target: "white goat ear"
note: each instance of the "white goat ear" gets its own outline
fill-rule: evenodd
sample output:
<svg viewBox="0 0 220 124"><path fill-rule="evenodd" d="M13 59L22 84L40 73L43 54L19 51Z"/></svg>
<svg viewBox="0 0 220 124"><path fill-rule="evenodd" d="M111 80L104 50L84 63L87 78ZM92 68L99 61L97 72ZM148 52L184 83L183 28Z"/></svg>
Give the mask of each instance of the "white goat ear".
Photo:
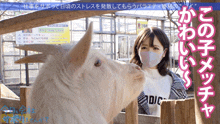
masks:
<svg viewBox="0 0 220 124"><path fill-rule="evenodd" d="M67 57L66 59L68 63L72 63L75 67L81 67L84 63L87 57L91 44L92 37L93 31L93 23L91 22L87 31L80 41L69 51L66 57Z"/></svg>
<svg viewBox="0 0 220 124"><path fill-rule="evenodd" d="M45 63L46 60L48 55L52 55L56 54L65 50L66 49L64 49L60 46L55 45L43 44L36 44L32 45L21 45L14 48L17 48L23 50L29 51L33 51L42 52L42 54L37 54L24 57L14 62L17 64L26 63Z"/></svg>
<svg viewBox="0 0 220 124"><path fill-rule="evenodd" d="M42 52L44 54L51 55L55 54L63 49L62 48L62 47L54 45L44 44L35 44L33 45L23 45L15 47L16 48L28 51L33 51Z"/></svg>
<svg viewBox="0 0 220 124"><path fill-rule="evenodd" d="M16 64L29 63L45 63L46 59L47 59L47 55L43 54L37 54L33 55L27 56L16 61L15 62Z"/></svg>

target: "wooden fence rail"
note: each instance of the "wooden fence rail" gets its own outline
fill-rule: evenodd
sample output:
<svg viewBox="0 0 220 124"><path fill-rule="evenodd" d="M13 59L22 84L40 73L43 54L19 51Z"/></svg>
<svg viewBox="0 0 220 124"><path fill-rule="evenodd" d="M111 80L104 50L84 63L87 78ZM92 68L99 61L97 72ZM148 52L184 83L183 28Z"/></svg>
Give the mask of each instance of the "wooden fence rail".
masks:
<svg viewBox="0 0 220 124"><path fill-rule="evenodd" d="M151 116L140 114L137 113L137 102L136 100L134 101L125 109L127 113L122 112L118 114L118 116L113 119L110 123L111 124L161 124L196 124L195 119L194 99L184 99L180 100L162 100L161 103L161 117ZM19 110L19 109L22 105L26 107L28 107L28 99L31 88L29 87L21 87L20 90L20 99L8 98L0 98L0 105L1 109L5 104L8 107L14 107L14 108ZM0 117L2 117L2 112L0 112Z"/></svg>
<svg viewBox="0 0 220 124"><path fill-rule="evenodd" d="M161 116L159 117L155 116L138 114L133 114L137 112L137 103L132 103L125 109L128 110L125 112L129 112L128 114L124 113L120 113L116 118L115 116L114 120L109 124L196 124L195 117L194 99L193 98L189 99L171 100L162 100L161 105ZM138 121L133 121L133 120L137 120ZM132 119L132 123L131 122Z"/></svg>
<svg viewBox="0 0 220 124"><path fill-rule="evenodd" d="M126 109L126 110L130 109L129 113L128 114L122 113L121 113L116 117L114 118L113 122L110 123L115 124L196 124L195 118L194 99L190 98L192 99L169 100L162 100L161 103L161 116L159 117L146 115L138 114L130 114L133 113L137 113L137 103L131 103ZM137 120L137 123L136 121L132 121L134 123L131 123L131 119L132 120Z"/></svg>

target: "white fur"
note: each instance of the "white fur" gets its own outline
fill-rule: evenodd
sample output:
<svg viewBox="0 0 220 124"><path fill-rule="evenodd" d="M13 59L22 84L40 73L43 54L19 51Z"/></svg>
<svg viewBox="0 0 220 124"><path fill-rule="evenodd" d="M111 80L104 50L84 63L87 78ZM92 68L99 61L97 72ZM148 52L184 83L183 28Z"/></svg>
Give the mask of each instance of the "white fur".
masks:
<svg viewBox="0 0 220 124"><path fill-rule="evenodd" d="M53 55L49 55L48 59L41 69L38 76L35 81L33 85L30 98L31 108L35 108L35 113L31 115L31 118L36 118L36 120L43 118L48 117L48 124L106 124L110 121L124 108L132 101L137 98L137 97L143 89L144 79L144 73L140 70L136 69L137 66L133 64L122 64L117 62L113 60L107 59L104 55L93 49L88 49L88 54L84 51L80 51L81 49L74 47L73 49L66 47L64 49ZM75 59L83 62L72 62L72 57L77 56L77 54L85 54L85 60ZM101 62L101 66L97 67L93 64L99 59ZM77 47L84 47L82 45ZM46 123L45 119L42 121Z"/></svg>

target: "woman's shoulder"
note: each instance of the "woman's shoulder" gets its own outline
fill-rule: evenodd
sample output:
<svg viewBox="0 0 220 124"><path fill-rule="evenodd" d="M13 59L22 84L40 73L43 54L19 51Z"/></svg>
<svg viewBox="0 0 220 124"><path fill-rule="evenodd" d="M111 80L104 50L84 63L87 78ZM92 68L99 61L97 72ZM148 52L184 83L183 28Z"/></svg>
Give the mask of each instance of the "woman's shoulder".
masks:
<svg viewBox="0 0 220 124"><path fill-rule="evenodd" d="M185 86L184 85L184 81L178 76L176 76L178 75L169 70L168 73L172 78L173 80L172 86L170 86L176 89L186 90Z"/></svg>
<svg viewBox="0 0 220 124"><path fill-rule="evenodd" d="M170 99L184 99L188 97L186 91L186 89L184 85L184 81L174 73L171 71L169 71L169 75L173 78L173 82L171 86L171 90Z"/></svg>

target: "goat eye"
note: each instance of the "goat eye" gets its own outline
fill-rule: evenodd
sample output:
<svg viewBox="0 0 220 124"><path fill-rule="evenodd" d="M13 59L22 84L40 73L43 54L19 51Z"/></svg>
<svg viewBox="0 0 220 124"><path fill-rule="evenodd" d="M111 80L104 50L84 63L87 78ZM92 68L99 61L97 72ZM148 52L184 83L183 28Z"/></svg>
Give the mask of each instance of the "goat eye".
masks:
<svg viewBox="0 0 220 124"><path fill-rule="evenodd" d="M93 64L97 67L101 66L101 60L98 59L98 60Z"/></svg>

